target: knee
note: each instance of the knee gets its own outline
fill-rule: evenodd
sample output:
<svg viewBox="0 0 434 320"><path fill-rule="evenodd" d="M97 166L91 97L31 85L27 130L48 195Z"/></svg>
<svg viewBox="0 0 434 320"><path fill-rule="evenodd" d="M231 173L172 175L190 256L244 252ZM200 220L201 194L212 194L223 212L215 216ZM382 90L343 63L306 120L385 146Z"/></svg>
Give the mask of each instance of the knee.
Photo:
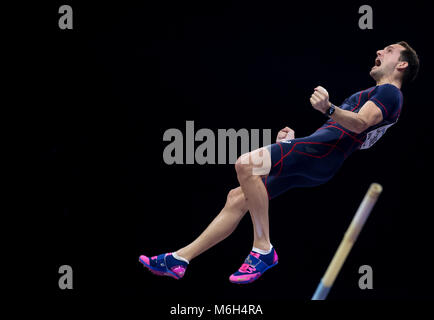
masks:
<svg viewBox="0 0 434 320"><path fill-rule="evenodd" d="M237 173L237 175L242 177L246 176L251 175L252 171L252 166L251 166L249 154L247 153L248 154L241 155L237 160L235 164L235 169Z"/></svg>
<svg viewBox="0 0 434 320"><path fill-rule="evenodd" d="M266 148L263 148L241 155L237 160L235 164L235 168L239 179L243 179L252 176L261 176L268 175L271 169L271 156L269 152Z"/></svg>
<svg viewBox="0 0 434 320"><path fill-rule="evenodd" d="M227 208L236 209L236 211L241 213L243 214L248 210L247 207L247 202L244 194L240 186L237 188L233 189L228 193L227 198L226 205L225 205Z"/></svg>

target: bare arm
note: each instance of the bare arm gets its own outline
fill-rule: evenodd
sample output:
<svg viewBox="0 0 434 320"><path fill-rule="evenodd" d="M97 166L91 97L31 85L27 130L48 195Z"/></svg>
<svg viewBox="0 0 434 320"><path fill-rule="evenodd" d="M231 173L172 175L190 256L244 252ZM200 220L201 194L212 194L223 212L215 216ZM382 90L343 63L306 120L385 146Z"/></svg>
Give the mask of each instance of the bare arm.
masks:
<svg viewBox="0 0 434 320"><path fill-rule="evenodd" d="M377 124L381 122L383 118L382 114L380 110L372 101L367 101L362 107L358 113L356 113L336 107L335 111L332 115L331 118L345 128L349 130L358 134L361 133L370 127Z"/></svg>
<svg viewBox="0 0 434 320"><path fill-rule="evenodd" d="M360 133L364 131L368 128L381 122L383 118L381 111L372 101L367 101L357 113L356 113L336 107L335 111L331 117L335 121L347 129L356 133ZM311 97L310 100L313 107L324 114L331 105L327 91L321 87L317 87Z"/></svg>

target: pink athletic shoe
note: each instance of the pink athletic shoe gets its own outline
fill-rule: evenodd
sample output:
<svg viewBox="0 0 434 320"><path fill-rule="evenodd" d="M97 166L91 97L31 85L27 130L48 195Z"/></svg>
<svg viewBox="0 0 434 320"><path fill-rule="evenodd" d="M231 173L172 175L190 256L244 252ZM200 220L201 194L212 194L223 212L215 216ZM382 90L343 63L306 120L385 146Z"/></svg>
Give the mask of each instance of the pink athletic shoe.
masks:
<svg viewBox="0 0 434 320"><path fill-rule="evenodd" d="M185 262L177 259L173 257L172 253L162 254L149 258L144 255L139 256L139 261L149 270L153 273L157 275L163 276L167 276L171 277L175 279L181 279L184 275L188 264Z"/></svg>
<svg viewBox="0 0 434 320"><path fill-rule="evenodd" d="M256 280L266 271L273 266L277 265L278 261L278 257L276 252L273 247L272 250L269 254L265 255L260 254L252 250L238 271L231 275L229 279L232 283L243 284L250 283Z"/></svg>

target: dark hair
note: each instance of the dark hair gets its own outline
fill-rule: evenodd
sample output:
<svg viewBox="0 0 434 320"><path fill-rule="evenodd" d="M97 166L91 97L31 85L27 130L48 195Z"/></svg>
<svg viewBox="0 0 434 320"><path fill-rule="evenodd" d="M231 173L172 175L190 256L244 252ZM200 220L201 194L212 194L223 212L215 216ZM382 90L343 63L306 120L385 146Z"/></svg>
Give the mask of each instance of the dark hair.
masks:
<svg viewBox="0 0 434 320"><path fill-rule="evenodd" d="M418 73L419 69L419 60L418 56L416 52L408 43L404 41L401 41L396 44L398 44L405 48L405 49L401 51L400 57L400 61L404 61L408 62L408 66L405 70L403 76L403 83L406 83L414 81Z"/></svg>

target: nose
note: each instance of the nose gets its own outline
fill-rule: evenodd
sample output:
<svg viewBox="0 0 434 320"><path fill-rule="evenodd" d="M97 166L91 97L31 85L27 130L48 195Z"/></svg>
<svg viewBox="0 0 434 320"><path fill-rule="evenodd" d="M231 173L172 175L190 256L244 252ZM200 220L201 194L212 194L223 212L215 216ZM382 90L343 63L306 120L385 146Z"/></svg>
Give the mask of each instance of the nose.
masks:
<svg viewBox="0 0 434 320"><path fill-rule="evenodd" d="M383 52L383 50L378 50L377 52L377 56L381 56Z"/></svg>

